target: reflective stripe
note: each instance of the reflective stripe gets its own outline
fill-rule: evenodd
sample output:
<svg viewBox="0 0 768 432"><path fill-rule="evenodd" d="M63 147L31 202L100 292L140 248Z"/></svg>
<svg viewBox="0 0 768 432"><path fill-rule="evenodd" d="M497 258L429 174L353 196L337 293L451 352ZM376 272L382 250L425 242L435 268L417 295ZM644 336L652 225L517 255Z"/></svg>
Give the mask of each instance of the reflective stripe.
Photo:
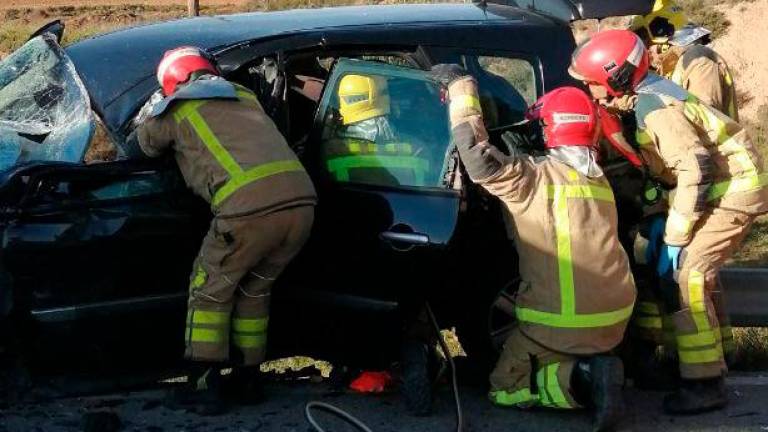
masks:
<svg viewBox="0 0 768 432"><path fill-rule="evenodd" d="M281 160L262 164L243 172L238 173L232 176L229 181L222 186L215 194L213 198L213 205L217 206L227 198L242 187L255 181L263 178L283 173L292 172L300 172L304 171L302 164L297 160Z"/></svg>
<svg viewBox="0 0 768 432"><path fill-rule="evenodd" d="M659 307L656 303L650 302L638 302L637 307L638 311L651 315L660 315L660 311Z"/></svg>
<svg viewBox="0 0 768 432"><path fill-rule="evenodd" d="M653 143L651 136L645 131L641 129L638 128L635 135L636 140L639 146L644 147L649 145Z"/></svg>
<svg viewBox="0 0 768 432"><path fill-rule="evenodd" d="M233 333L232 342L237 346L241 348L260 348L265 346L267 337L264 333L255 335L235 333Z"/></svg>
<svg viewBox="0 0 768 432"><path fill-rule="evenodd" d="M734 178L726 181L720 182L710 187L708 193L708 199L711 201L716 200L728 195L741 192L745 192L759 189L768 185L768 173L764 173L759 175L756 174L745 177Z"/></svg>
<svg viewBox="0 0 768 432"><path fill-rule="evenodd" d="M710 330L709 320L707 316L707 311L706 304L704 301L704 288L705 280L704 276L701 272L694 270L690 270L687 283L690 308L692 313L693 319L699 332L702 332Z"/></svg>
<svg viewBox="0 0 768 432"><path fill-rule="evenodd" d="M541 368L537 373L537 380L539 400L542 406L562 408L571 408L571 407L564 395L557 376L557 372L559 368L560 363L554 363Z"/></svg>
<svg viewBox="0 0 768 432"><path fill-rule="evenodd" d="M416 181L419 185L425 184L425 173L429 171L429 161L411 156L374 155L360 155L336 157L327 161L327 165L329 172L333 173L338 181L349 181L349 170L353 169L368 168L390 168L409 169L413 170Z"/></svg>
<svg viewBox="0 0 768 432"><path fill-rule="evenodd" d="M653 329L662 329L662 319L659 317L638 317L633 320L635 326L642 328Z"/></svg>
<svg viewBox="0 0 768 432"><path fill-rule="evenodd" d="M467 108L468 109L473 109L481 113L481 106L480 101L477 97L470 95L460 95L451 98L449 110L452 112Z"/></svg>
<svg viewBox="0 0 768 432"><path fill-rule="evenodd" d="M516 308L516 316L519 321L534 323L552 327L571 328L605 327L620 323L626 320L631 316L634 306L633 304L624 308L614 311L602 313L589 314L565 315L534 310L520 307Z"/></svg>
<svg viewBox="0 0 768 432"><path fill-rule="evenodd" d="M219 325L228 323L230 318L230 313L228 312L208 311L196 310L188 311L188 321L194 324L208 324Z"/></svg>
<svg viewBox="0 0 768 432"><path fill-rule="evenodd" d="M578 328L601 327L613 325L628 319L632 315L633 304L619 310L601 313L589 314L577 314L576 309L570 234L570 221L568 211L568 198L592 199L610 202L615 202L612 190L606 187L589 185L550 185L547 189L548 198L554 199L554 211L557 246L558 270L561 299L561 310L560 314L519 307L516 310L518 320L554 327L571 328Z"/></svg>
<svg viewBox="0 0 768 432"><path fill-rule="evenodd" d="M671 227L674 231L681 234L686 235L690 234L693 224L692 220L688 219L683 215L675 210L674 208L670 208L668 213L667 222L667 227Z"/></svg>
<svg viewBox="0 0 768 432"><path fill-rule="evenodd" d="M215 329L201 328L187 328L187 335L186 339L192 342L213 343L218 343L226 341L226 333L220 330Z"/></svg>
<svg viewBox="0 0 768 432"><path fill-rule="evenodd" d="M237 91L236 92L239 98L245 99L252 102L258 102L258 100L257 96L253 93L249 91L242 89L237 89Z"/></svg>
<svg viewBox="0 0 768 432"><path fill-rule="evenodd" d="M232 327L234 332L245 333L257 333L266 332L268 325L268 318L249 319L243 318L234 318L232 322Z"/></svg>
<svg viewBox="0 0 768 432"><path fill-rule="evenodd" d="M710 330L688 335L678 335L676 339L677 343L680 348L699 348L711 345L715 345L718 341L714 331Z"/></svg>
<svg viewBox="0 0 768 432"><path fill-rule="evenodd" d="M722 360L722 350L720 347L710 348L711 349L693 351L679 350L678 353L681 363L690 364L718 362Z"/></svg>
<svg viewBox="0 0 768 432"><path fill-rule="evenodd" d="M240 188L254 181L270 176L287 172L304 171L303 167L299 161L293 160L274 161L256 166L244 171L223 146L198 111L198 108L206 103L206 101L190 101L182 104L174 111L174 117L177 122L188 120L193 129L212 155L223 169L229 174L229 179L213 196L212 204L215 208Z"/></svg>
<svg viewBox="0 0 768 432"><path fill-rule="evenodd" d="M509 393L505 391L500 391L490 392L490 397L493 402L500 405L509 406L513 406L524 403L536 401L538 400L538 395L532 395L529 388L524 388L513 393Z"/></svg>
<svg viewBox="0 0 768 432"><path fill-rule="evenodd" d="M202 266L198 265L198 267L194 277L193 278L190 285L190 288L199 288L203 286L207 280L207 272Z"/></svg>

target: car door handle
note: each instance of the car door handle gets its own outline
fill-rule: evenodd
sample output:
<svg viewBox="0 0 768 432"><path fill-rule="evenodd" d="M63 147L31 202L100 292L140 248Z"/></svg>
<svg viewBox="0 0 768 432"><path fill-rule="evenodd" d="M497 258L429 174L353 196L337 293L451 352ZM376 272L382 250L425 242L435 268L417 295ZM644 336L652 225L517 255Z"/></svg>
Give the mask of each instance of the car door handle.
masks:
<svg viewBox="0 0 768 432"><path fill-rule="evenodd" d="M408 233L400 232L387 231L380 233L380 238L387 241L391 242L402 243L413 245L425 245L429 244L429 238L427 235L418 233Z"/></svg>

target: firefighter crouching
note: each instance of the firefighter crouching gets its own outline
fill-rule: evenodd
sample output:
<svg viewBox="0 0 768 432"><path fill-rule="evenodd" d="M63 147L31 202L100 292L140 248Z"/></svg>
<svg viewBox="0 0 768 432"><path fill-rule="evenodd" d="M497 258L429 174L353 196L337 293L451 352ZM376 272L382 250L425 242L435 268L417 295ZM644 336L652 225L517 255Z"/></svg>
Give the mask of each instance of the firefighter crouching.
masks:
<svg viewBox="0 0 768 432"><path fill-rule="evenodd" d="M596 159L599 129L596 106L584 92L575 88L560 88L546 95L529 110L529 118L543 123L547 156L535 158L517 151L508 157L489 144L480 106L476 81L457 65L437 65L432 70L433 78L448 88L453 138L470 178L501 200L511 216L520 262L521 285L516 300L517 327L511 333L491 377L490 399L497 405L522 407L541 406L555 408L594 407L596 430L609 430L618 422L623 411L623 367L619 359L608 354L621 341L634 304L635 290L627 256L620 244L617 231L617 215L612 191ZM515 135L506 135L506 140L515 141Z"/></svg>
<svg viewBox="0 0 768 432"><path fill-rule="evenodd" d="M221 77L213 61L203 50L193 47L182 47L167 52L159 65L157 74L165 99L154 108L149 119L138 127L136 133L140 150L149 157L157 157L171 148L188 187L211 204L214 217L194 264L190 278L185 357L192 362L186 391L177 394L177 400L204 414L222 412L220 367L230 359L235 366L231 381L238 391L255 391L259 364L264 360L269 312L270 290L274 281L307 240L313 222L316 194L310 178L252 92Z"/></svg>
<svg viewBox="0 0 768 432"><path fill-rule="evenodd" d="M658 181L675 190L670 199L662 241L654 257L665 309L671 315L675 333L681 380L678 390L664 398L664 409L674 414L690 414L724 407L728 403L723 381L726 368L723 357L722 338L715 306L718 271L727 259L736 251L749 230L756 216L768 211L768 178L759 154L743 128L731 118L701 101L674 83L648 71L649 57L641 39L630 31L612 30L598 33L578 48L574 55L571 68L572 75L588 84L594 97L615 111L634 114L637 124L637 138L640 154L649 171Z"/></svg>

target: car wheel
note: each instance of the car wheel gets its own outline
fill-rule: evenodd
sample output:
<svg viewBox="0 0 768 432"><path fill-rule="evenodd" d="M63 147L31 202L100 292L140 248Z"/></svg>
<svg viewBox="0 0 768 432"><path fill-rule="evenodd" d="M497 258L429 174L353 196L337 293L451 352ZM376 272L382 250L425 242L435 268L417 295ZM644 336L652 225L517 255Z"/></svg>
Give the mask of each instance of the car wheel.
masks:
<svg viewBox="0 0 768 432"><path fill-rule="evenodd" d="M409 413L416 416L426 416L431 413L433 401L433 388L434 372L436 361L434 350L427 342L411 339L404 341L401 351L401 358L402 376L401 391L404 402Z"/></svg>

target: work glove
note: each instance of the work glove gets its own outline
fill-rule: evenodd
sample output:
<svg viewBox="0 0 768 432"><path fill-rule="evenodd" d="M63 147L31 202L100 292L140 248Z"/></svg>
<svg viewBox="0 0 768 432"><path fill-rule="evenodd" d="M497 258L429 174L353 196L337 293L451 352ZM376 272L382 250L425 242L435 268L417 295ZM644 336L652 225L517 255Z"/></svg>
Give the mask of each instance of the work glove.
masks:
<svg viewBox="0 0 768 432"><path fill-rule="evenodd" d="M518 157L523 154L526 154L532 147L530 140L524 134L519 132L507 131L502 134L501 138L505 145L511 157Z"/></svg>
<svg viewBox="0 0 768 432"><path fill-rule="evenodd" d="M453 82L469 75L469 73L462 67L456 64L439 64L432 67L428 75L430 79L438 83L447 89Z"/></svg>
<svg viewBox="0 0 768 432"><path fill-rule="evenodd" d="M664 244L661 249L657 264L657 272L658 276L668 281L674 281L674 274L679 268L679 260L682 249L681 247Z"/></svg>

